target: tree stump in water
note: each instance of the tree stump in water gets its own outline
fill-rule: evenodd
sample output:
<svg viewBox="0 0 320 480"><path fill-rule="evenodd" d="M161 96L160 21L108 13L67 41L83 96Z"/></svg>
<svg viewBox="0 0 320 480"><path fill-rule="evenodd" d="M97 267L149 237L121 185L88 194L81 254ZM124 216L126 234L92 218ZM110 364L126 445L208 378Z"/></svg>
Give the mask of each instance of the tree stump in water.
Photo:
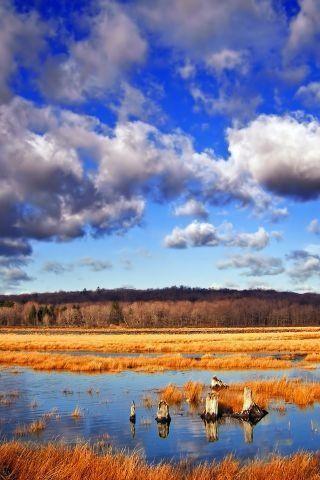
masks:
<svg viewBox="0 0 320 480"><path fill-rule="evenodd" d="M167 403L163 400L160 400L159 405L158 403L158 408L156 417L156 421L159 423L165 424L166 423L170 423L171 419L169 411L169 407Z"/></svg>
<svg viewBox="0 0 320 480"><path fill-rule="evenodd" d="M218 397L216 393L212 392L211 392L207 395L205 405L205 410L201 416L201 418L207 421L214 421L217 419L218 415Z"/></svg>
<svg viewBox="0 0 320 480"><path fill-rule="evenodd" d="M133 400L130 408L130 422L135 423L136 419L136 414L135 403Z"/></svg>
<svg viewBox="0 0 320 480"><path fill-rule="evenodd" d="M256 404L253 400L252 391L249 387L245 387L244 390L243 404L242 411L234 416L238 417L253 424L254 424L260 421L268 412Z"/></svg>

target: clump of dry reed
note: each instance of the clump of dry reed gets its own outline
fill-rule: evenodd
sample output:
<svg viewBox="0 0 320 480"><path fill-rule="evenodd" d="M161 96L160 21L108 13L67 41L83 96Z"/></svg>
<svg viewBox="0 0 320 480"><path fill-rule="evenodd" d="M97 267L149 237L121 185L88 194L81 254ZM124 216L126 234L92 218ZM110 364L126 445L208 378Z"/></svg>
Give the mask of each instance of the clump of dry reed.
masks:
<svg viewBox="0 0 320 480"><path fill-rule="evenodd" d="M83 414L79 406L76 406L74 410L72 411L71 416L73 418L78 419L82 417L83 415Z"/></svg>
<svg viewBox="0 0 320 480"><path fill-rule="evenodd" d="M69 447L61 445L50 445L33 447L17 442L0 444L0 477L5 479L26 480L42 480L46 479L55 480L111 480L153 480L208 480L300 480L305 479L320 480L320 461L319 456L305 453L298 453L289 457L274 456L266 461L256 459L243 464L230 456L218 463L213 462L194 465L183 462L176 464L163 462L159 464L148 465L137 453L126 455L122 453L112 453L108 451L102 455L95 454L94 450L84 445L73 447Z"/></svg>
<svg viewBox="0 0 320 480"><path fill-rule="evenodd" d="M29 424L21 425L17 427L14 431L14 434L18 436L23 436L35 433L38 433L42 431L46 428L46 423L44 419L38 419Z"/></svg>
<svg viewBox="0 0 320 480"><path fill-rule="evenodd" d="M204 388L204 384L200 382L193 381L189 381L184 385L183 389L186 400L190 402L195 404L200 402L201 398Z"/></svg>
<svg viewBox="0 0 320 480"><path fill-rule="evenodd" d="M179 387L171 383L164 388L160 390L159 394L161 399L165 400L168 404L174 405L175 404L180 404L184 400L190 403L196 404L200 402L201 398L204 388L204 384L199 382L189 381L182 387Z"/></svg>
<svg viewBox="0 0 320 480"><path fill-rule="evenodd" d="M170 384L165 387L165 388L161 390L161 399L165 400L168 404L178 404L182 402L183 400L183 395L181 389L175 385L174 384Z"/></svg>

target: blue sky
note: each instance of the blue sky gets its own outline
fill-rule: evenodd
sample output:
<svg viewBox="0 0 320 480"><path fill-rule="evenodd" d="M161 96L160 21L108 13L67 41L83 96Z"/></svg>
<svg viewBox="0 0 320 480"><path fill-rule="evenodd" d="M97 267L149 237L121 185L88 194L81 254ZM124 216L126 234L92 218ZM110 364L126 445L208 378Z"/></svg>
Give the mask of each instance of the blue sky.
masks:
<svg viewBox="0 0 320 480"><path fill-rule="evenodd" d="M139 288L185 285L206 287L253 288L319 292L320 258L320 121L319 117L320 97L320 3L316 0L156 0L90 1L0 0L0 291L4 293L109 288L128 286Z"/></svg>

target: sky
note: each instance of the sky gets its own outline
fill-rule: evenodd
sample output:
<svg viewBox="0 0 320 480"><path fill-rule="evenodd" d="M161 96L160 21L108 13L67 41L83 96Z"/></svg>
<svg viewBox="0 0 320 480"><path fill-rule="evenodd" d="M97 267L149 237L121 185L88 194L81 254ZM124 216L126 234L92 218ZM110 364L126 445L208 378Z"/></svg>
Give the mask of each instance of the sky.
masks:
<svg viewBox="0 0 320 480"><path fill-rule="evenodd" d="M128 287L153 288L177 285L212 288L268 288L301 292L320 292L320 0L99 0L0 0L0 293L10 293Z"/></svg>

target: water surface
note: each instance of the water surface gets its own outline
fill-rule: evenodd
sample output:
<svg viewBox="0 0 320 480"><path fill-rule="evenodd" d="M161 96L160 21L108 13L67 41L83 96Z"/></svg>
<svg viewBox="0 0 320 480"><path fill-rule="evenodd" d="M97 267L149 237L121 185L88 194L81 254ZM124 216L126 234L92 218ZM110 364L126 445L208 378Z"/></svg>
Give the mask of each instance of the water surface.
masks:
<svg viewBox="0 0 320 480"><path fill-rule="evenodd" d="M153 397L155 404L158 398L156 391L171 382L182 386L187 380L195 380L209 384L212 373L205 371L173 371L151 374L131 372L91 375L60 372L38 372L24 368L2 368L0 372L0 392L19 391L19 397L8 404L0 404L0 434L3 441L17 438L14 432L18 425L29 423L54 410L55 414L47 420L47 427L44 431L20 438L37 442L60 441L72 444L82 441L93 443L99 442L117 448L140 451L148 461L175 460L187 457L196 460L222 459L225 455L232 453L239 458L265 457L272 453L289 454L301 449L312 451L318 450L320 442L320 405L301 410L293 405L286 405L286 411L284 415L270 408L269 414L251 431L250 426L237 421L226 421L205 427L197 412L186 404L179 408L171 409L172 419L168 433L165 428L159 428L154 419L156 406L147 409L142 400L143 396ZM236 371L219 371L218 375L226 382L239 382L248 380L286 376L292 378L302 378L307 381L320 380L320 369L308 371L297 368L283 371L278 370ZM129 410L132 399L137 404L137 420L134 427L129 421ZM76 406L80 406L83 416L77 420L70 416Z"/></svg>

